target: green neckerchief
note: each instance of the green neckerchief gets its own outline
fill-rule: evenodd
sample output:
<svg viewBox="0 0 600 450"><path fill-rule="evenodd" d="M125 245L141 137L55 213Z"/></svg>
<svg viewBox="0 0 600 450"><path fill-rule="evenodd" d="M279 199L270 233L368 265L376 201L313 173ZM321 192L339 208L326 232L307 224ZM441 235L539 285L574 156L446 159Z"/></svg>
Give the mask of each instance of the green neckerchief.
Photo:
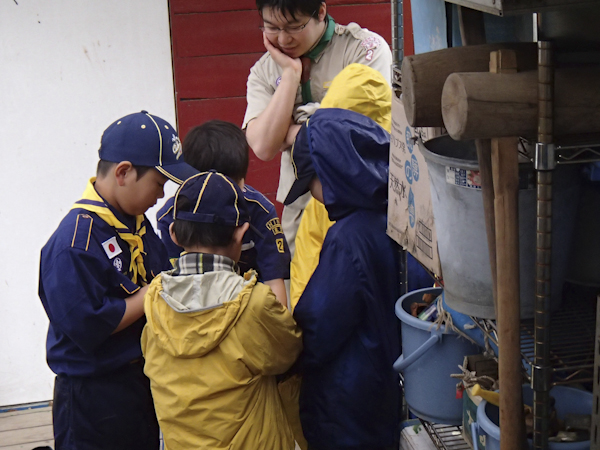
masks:
<svg viewBox="0 0 600 450"><path fill-rule="evenodd" d="M325 18L328 22L325 32L316 46L306 54L302 58L309 58L311 63L319 56L327 45L331 40L335 30L335 20L329 15ZM312 95L310 85L310 77L307 77L307 80L303 82L301 86L303 103L305 104L312 102Z"/></svg>
<svg viewBox="0 0 600 450"><path fill-rule="evenodd" d="M138 274L140 283L143 286L147 284L146 277L146 271L143 258L144 252L144 247L142 237L146 232L146 228L144 224L144 215L139 215L135 217L136 221L136 230L133 232L117 218L106 204L104 200L97 192L94 187L95 177L90 179L81 199L74 204L71 209L83 209L96 214L110 226L114 228L122 239L127 242L131 254L131 258L129 270L132 274L132 282L138 284Z"/></svg>

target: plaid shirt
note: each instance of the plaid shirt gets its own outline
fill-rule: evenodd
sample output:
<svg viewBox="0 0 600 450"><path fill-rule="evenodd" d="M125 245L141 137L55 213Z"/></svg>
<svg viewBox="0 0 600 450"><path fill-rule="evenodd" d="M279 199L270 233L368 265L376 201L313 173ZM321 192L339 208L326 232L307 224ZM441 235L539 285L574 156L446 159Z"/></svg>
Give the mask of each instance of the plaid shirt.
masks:
<svg viewBox="0 0 600 450"><path fill-rule="evenodd" d="M175 261L175 268L169 273L173 276L200 274L213 271L231 271L239 274L239 270L237 264L231 259L225 256L203 253L184 253Z"/></svg>

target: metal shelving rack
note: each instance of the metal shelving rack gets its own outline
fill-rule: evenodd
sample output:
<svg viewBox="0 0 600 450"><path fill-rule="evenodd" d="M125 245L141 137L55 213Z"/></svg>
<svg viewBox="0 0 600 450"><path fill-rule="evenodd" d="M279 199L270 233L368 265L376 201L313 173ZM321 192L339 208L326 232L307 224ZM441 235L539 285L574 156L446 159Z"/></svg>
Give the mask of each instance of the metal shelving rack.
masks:
<svg viewBox="0 0 600 450"><path fill-rule="evenodd" d="M595 326L600 324L600 320L596 320L596 305L588 301L570 304L565 308L552 313L550 323L550 359L552 366L552 385L562 385L580 383L591 383L595 381L594 386L598 386L598 395L600 395L600 374L594 375L594 369L598 370L598 363L594 363L595 356L600 358L600 350L595 350L596 341L600 345L600 335ZM462 436L462 427L431 423L421 420L424 427L437 449L442 450L462 450L471 448L464 440ZM534 361L534 319L529 319L521 321L521 350L524 367L524 377L531 383L531 374ZM473 321L492 343L497 346L496 324L494 320L471 317ZM597 438L600 439L600 401L595 396L594 404L597 410Z"/></svg>
<svg viewBox="0 0 600 450"><path fill-rule="evenodd" d="M462 427L458 426L450 425L435 424L422 420L421 421L424 428L434 444L439 450L471 450L471 448L462 437Z"/></svg>
<svg viewBox="0 0 600 450"><path fill-rule="evenodd" d="M554 80L553 55L550 42L539 42L537 22L536 38L539 46L539 103L540 113L534 165L537 171L538 199L537 243L536 268L536 310L534 319L521 321L521 351L525 376L534 388L535 403L534 410L534 445L536 449L546 447L548 437L549 387L560 384L592 383L594 391L594 408L590 448L600 450L600 306L596 308L596 302L571 303L568 307L549 314L550 273L546 264L551 255L552 188L554 164L586 163L600 160L600 137L589 136L577 142L553 142L553 84ZM589 0L508 0L446 0L460 5L500 15L511 13L591 3ZM462 438L460 427L422 422L437 449L456 449L469 448ZM494 321L471 318L491 341L497 343ZM400 59L395 51L395 65L393 69L393 87L397 96L401 91ZM396 32L394 42L401 41ZM397 27L397 8L394 15ZM593 308L599 310L594 315Z"/></svg>
<svg viewBox="0 0 600 450"><path fill-rule="evenodd" d="M589 383L593 382L594 360L594 350L596 329L595 320L595 305L587 301L570 305L551 314L550 325L550 359L552 367L552 385L559 385L579 383ZM521 321L521 350L524 367L524 372L529 382L531 382L531 368L534 363L535 344L533 319ZM493 320L470 317L473 321L492 343L497 344L496 324Z"/></svg>
<svg viewBox="0 0 600 450"><path fill-rule="evenodd" d="M544 319L543 334L549 338L537 343L537 352L544 346L547 360L542 377L550 386L580 383L591 383L594 387L594 406L593 427L591 437L592 449L600 450L600 375L598 368L600 360L600 321L597 317L596 303L587 301L579 302L571 301L567 307L551 313L549 317ZM556 164L580 164L600 161L600 136L587 136L574 141L556 142L554 149ZM535 372L542 373L535 360L540 358L536 353L536 325L534 318L521 321L521 349L525 379L535 385ZM430 423L422 420L423 425L435 446L440 450L454 450L471 449L462 437L461 427ZM470 317L493 344L498 345L495 321ZM401 79L400 70L394 68L394 87L399 88ZM538 324L537 333L541 332Z"/></svg>

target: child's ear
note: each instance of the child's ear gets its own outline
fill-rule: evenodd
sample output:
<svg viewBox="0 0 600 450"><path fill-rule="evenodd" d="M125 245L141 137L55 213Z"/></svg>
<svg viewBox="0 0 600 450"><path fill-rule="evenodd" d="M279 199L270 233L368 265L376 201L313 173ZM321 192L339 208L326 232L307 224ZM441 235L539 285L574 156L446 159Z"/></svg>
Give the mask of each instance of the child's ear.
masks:
<svg viewBox="0 0 600 450"><path fill-rule="evenodd" d="M240 226L239 226L234 230L233 239L235 242L241 244L243 239L244 235L249 228L249 223L247 222Z"/></svg>
<svg viewBox="0 0 600 450"><path fill-rule="evenodd" d="M177 240L176 236L173 230L174 224L174 222L172 222L169 226L169 234L171 238L171 239L177 246L182 247Z"/></svg>
<svg viewBox="0 0 600 450"><path fill-rule="evenodd" d="M114 174L116 179L119 186L124 186L127 176L131 174L135 174L135 170L131 162L127 161L122 161L114 167Z"/></svg>

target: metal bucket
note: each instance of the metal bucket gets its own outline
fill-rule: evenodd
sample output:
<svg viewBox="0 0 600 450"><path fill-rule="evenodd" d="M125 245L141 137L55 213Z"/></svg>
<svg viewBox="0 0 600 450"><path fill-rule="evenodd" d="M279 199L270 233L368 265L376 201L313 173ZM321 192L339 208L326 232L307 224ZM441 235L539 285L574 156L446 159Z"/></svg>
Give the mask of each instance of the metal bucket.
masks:
<svg viewBox="0 0 600 450"><path fill-rule="evenodd" d="M444 282L445 299L450 307L461 313L482 318L495 318L491 275L482 194L480 186L476 149L473 141L455 141L448 136L441 136L418 146L427 162L430 179L433 211L438 240L438 246ZM551 309L556 309L560 304L567 267L579 197L580 176L578 167L559 165L554 173L552 230L553 234L552 263ZM532 318L534 313L535 290L536 224L537 205L534 172L530 164L520 164L519 217L520 284L521 318Z"/></svg>

